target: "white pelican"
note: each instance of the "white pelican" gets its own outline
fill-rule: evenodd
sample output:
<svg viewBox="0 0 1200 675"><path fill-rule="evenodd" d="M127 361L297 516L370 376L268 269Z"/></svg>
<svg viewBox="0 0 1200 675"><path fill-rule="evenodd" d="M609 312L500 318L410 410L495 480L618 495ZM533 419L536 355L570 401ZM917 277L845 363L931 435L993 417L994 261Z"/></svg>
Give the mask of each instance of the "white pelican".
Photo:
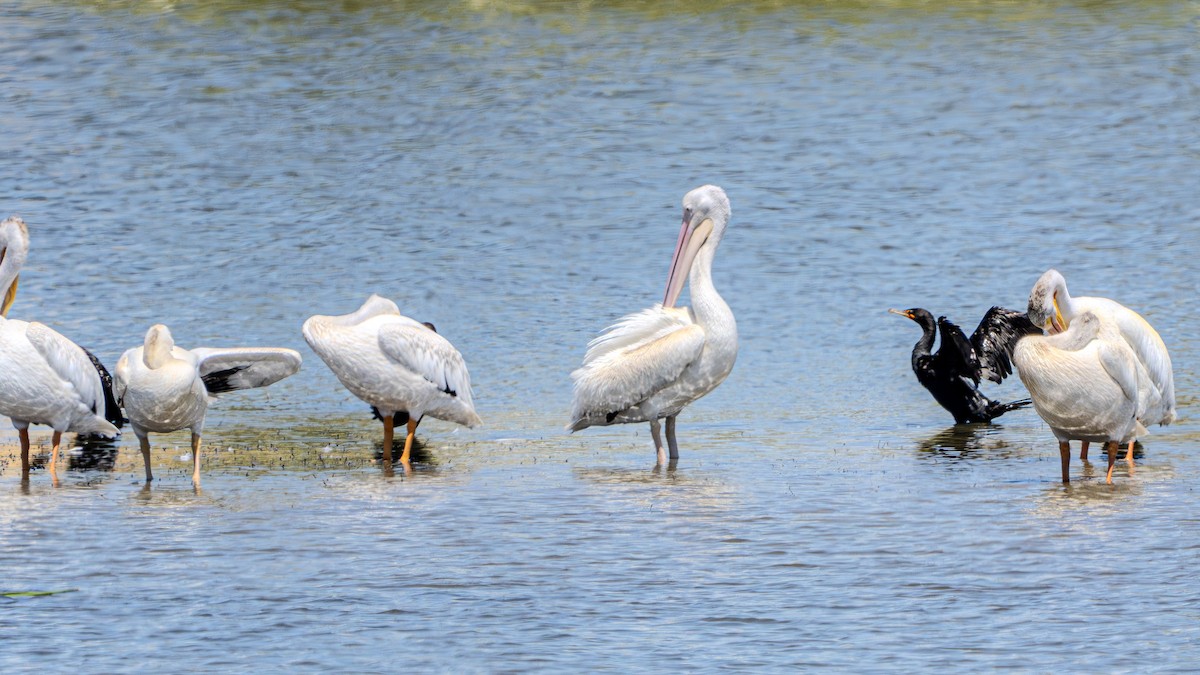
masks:
<svg viewBox="0 0 1200 675"><path fill-rule="evenodd" d="M482 423L474 408L469 374L462 355L449 341L437 333L431 324L423 324L402 315L394 301L372 294L356 312L339 316L314 315L303 323L302 331L307 342L351 393L373 407L384 424L383 460L386 468L391 466L394 425L408 423L401 463L408 470L411 450L417 426L425 415L471 427Z"/></svg>
<svg viewBox="0 0 1200 675"><path fill-rule="evenodd" d="M21 218L13 216L0 223L0 288L5 289L0 311L0 414L10 417L19 434L23 478L28 478L30 441L28 431L29 424L46 424L53 428L50 473L54 474L63 431L116 437L119 429L104 417L110 412L119 421L119 410L107 410L105 388L98 369L102 367L82 348L42 323L7 319L7 314L15 299L19 273L28 253L28 229Z"/></svg>
<svg viewBox="0 0 1200 675"><path fill-rule="evenodd" d="M712 285L711 270L713 259L730 217L730 202L722 189L708 184L690 191L683 199L683 220L662 304L624 317L589 344L582 366L573 372L574 398L569 430L576 431L589 427L621 423L649 422L659 465L666 463L667 456L661 440L659 419L666 418L666 433L671 459L678 457L675 429L676 417L685 406L714 390L732 370L738 350L736 322L733 313ZM691 308L673 307L686 281L690 284Z"/></svg>
<svg viewBox="0 0 1200 675"><path fill-rule="evenodd" d="M1077 315L1065 331L1051 336L1027 336L1017 342L1013 356L1021 380L1029 390L1036 411L1051 428L1059 442L1063 483L1069 483L1070 440L1104 443L1108 454L1108 471L1106 480L1110 484L1117 443L1127 442L1142 430L1137 418L1139 387L1147 384L1144 370L1140 368L1136 355L1111 322L1101 320L1097 314L1088 311Z"/></svg>
<svg viewBox="0 0 1200 675"><path fill-rule="evenodd" d="M1171 360L1164 342L1151 325L1136 312L1110 299L1097 297L1072 297L1068 292L1065 278L1057 271L1051 268L1040 277L1031 291L1028 308L1028 318L1051 334L1066 330L1079 314L1092 311L1102 322L1112 323L1116 331L1129 345L1148 379L1148 385L1139 390L1137 420L1145 427L1155 424L1168 425L1176 419L1176 407ZM1134 438L1128 441L1127 459L1132 466ZM1087 458L1087 441L1081 447L1081 458Z"/></svg>
<svg viewBox="0 0 1200 675"><path fill-rule="evenodd" d="M199 348L188 350L177 347L166 325L155 324L147 331L143 345L126 351L116 365L114 388L118 400L125 410L142 452L147 483L152 480L149 432L168 433L186 428L191 430L193 469L193 483L198 485L200 480L201 436L209 403L217 393L267 386L297 372L301 365L301 355L294 350L283 348Z"/></svg>

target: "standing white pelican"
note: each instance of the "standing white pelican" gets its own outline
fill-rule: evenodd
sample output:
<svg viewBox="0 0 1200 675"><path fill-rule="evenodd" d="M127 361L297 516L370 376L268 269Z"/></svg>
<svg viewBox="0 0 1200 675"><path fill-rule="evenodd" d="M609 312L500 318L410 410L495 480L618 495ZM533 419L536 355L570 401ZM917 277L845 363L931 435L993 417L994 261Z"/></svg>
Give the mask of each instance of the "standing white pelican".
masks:
<svg viewBox="0 0 1200 675"><path fill-rule="evenodd" d="M1104 443L1108 454L1108 471L1106 479L1110 484L1117 443L1129 442L1141 429L1137 419L1139 387L1147 384L1144 370L1140 368L1136 355L1111 322L1101 320L1094 312L1078 313L1065 331L1051 336L1027 336L1017 342L1013 356L1020 378L1030 392L1035 410L1051 428L1059 442L1063 483L1069 483L1070 440Z"/></svg>
<svg viewBox="0 0 1200 675"><path fill-rule="evenodd" d="M1176 419L1176 407L1171 359L1164 342L1152 326L1136 312L1110 299L1098 297L1072 297L1068 292L1065 278L1057 271L1052 269L1045 272L1038 280L1031 291L1027 315L1031 321L1052 334L1067 330L1076 317L1085 312L1094 313L1101 322L1112 324L1116 332L1127 342L1148 379L1147 384L1139 389L1137 418L1144 428L1154 424L1169 425ZM1128 439L1127 459L1132 466L1134 439ZM1081 447L1081 458L1087 458L1087 440Z"/></svg>
<svg viewBox="0 0 1200 675"><path fill-rule="evenodd" d="M118 400L124 408L140 444L147 482L152 481L149 432L167 433L186 428L191 430L193 469L193 484L200 484L201 436L208 406L214 395L229 391L267 386L297 372L301 365L301 355L294 350L283 348L199 348L188 350L177 347L166 325L155 324L147 331L143 345L126 351L116 365L114 388Z"/></svg>
<svg viewBox="0 0 1200 675"><path fill-rule="evenodd" d="M373 407L384 424L383 460L386 467L391 465L394 424L408 424L401 464L408 470L415 430L425 415L471 427L482 423L474 408L469 374L461 353L430 324L423 324L402 315L394 301L372 294L356 312L339 316L315 315L306 320L302 328L305 339L351 393Z"/></svg>
<svg viewBox="0 0 1200 675"><path fill-rule="evenodd" d="M711 264L731 215L729 200L721 188L709 184L692 190L683 198L683 218L662 304L624 317L589 344L582 366L573 372L574 398L569 430L576 431L587 427L649 421L659 465L667 461L660 434L660 419L666 418L666 435L671 459L679 458L675 432L676 417L684 407L715 389L732 370L738 350L736 322L732 311L717 292L711 278ZM686 281L690 283L691 308L673 307Z"/></svg>
<svg viewBox="0 0 1200 675"><path fill-rule="evenodd" d="M29 424L46 424L53 428L50 472L54 474L63 431L115 437L119 433L117 428L105 418L106 412L119 413L107 410L104 386L96 365L84 349L41 323L7 319L7 314L15 299L19 273L28 253L28 229L21 218L13 216L0 223L0 288L5 289L0 311L0 413L10 418L19 435L23 478L28 478L30 441L28 431Z"/></svg>

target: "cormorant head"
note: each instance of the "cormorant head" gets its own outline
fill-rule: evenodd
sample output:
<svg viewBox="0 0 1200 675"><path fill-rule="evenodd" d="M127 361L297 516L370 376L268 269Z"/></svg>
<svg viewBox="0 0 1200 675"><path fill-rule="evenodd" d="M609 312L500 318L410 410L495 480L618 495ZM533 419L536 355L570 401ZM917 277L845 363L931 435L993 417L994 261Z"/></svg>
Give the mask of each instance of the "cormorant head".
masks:
<svg viewBox="0 0 1200 675"><path fill-rule="evenodd" d="M924 330L931 330L937 325L933 316L928 310L922 308L912 308L903 310L897 309L889 309L888 312L906 317L918 323Z"/></svg>

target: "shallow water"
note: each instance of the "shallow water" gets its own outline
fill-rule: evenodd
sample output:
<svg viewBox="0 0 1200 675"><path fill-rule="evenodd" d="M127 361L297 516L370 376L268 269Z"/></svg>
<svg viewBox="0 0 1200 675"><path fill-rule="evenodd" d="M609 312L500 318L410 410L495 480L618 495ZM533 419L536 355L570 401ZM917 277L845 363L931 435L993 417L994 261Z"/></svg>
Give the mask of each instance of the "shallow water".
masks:
<svg viewBox="0 0 1200 675"><path fill-rule="evenodd" d="M1012 667L1045 671L1189 669L1200 655L1197 525L1194 304L1200 261L1200 119L1196 5L1182 2L843 6L838 3L667 4L475 3L454 6L220 2L201 8L142 2L17 2L0 9L8 40L0 64L0 210L26 219L33 243L12 317L45 321L112 363L155 322L168 323L181 346L278 345L302 350L303 372L266 390L224 396L209 413L203 491L191 490L186 433L155 437L158 482L144 488L135 440L68 453L57 489L41 469L22 487L10 456L0 456L0 562L5 590L79 590L45 597L0 598L0 670L182 670L700 670L834 666L859 670ZM885 310L923 305L970 328L992 303L1021 308L1034 280L1051 265L1064 272L1074 293L1113 297L1140 310L1172 348L1181 420L1146 437L1134 470L1119 462L1114 486L1105 486L1099 453L1061 486L1054 438L1031 410L1008 414L999 426L956 429L907 370L916 327ZM681 417L679 465L655 471L647 429L631 425L565 435L570 371L601 327L660 298L683 192L708 181L728 190L735 217L715 263L715 281L738 317L742 351L731 378ZM303 343L298 327L308 314L350 312L372 291L394 298L406 314L432 322L466 354L484 427L472 431L429 420L414 475L386 478L374 463L380 429ZM1018 399L1024 391L1015 379L987 392Z"/></svg>

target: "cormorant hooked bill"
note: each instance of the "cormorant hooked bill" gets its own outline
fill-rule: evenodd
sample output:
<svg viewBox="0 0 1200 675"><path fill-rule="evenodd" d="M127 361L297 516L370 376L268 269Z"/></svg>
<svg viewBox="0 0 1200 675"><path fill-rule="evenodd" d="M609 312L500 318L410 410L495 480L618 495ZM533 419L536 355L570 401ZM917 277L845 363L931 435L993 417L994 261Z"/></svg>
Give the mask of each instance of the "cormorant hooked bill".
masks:
<svg viewBox="0 0 1200 675"><path fill-rule="evenodd" d="M1017 341L1025 335L1043 333L1023 313L993 306L985 315L969 340L957 325L942 316L935 321L931 313L922 308L888 311L918 322L924 333L914 346L911 359L912 368L918 380L933 396L937 402L954 416L956 423L989 422L1009 411L1024 407L1032 403L1029 398L1007 403L992 401L977 389L982 378L999 383L1012 372L1012 353ZM941 343L936 353L931 353L936 334L940 329Z"/></svg>

